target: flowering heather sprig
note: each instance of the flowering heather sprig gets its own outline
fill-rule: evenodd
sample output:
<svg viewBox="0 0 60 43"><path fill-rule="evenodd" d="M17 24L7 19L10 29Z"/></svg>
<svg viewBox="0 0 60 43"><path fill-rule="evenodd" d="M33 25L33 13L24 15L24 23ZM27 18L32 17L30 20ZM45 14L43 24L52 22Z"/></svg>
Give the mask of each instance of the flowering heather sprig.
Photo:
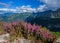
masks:
<svg viewBox="0 0 60 43"><path fill-rule="evenodd" d="M14 26L16 26L20 24L17 22L14 22L10 23Z"/></svg>
<svg viewBox="0 0 60 43"><path fill-rule="evenodd" d="M56 37L53 37L55 36L51 33L53 32L48 31L50 30L44 29L42 28L40 31L42 35L42 39L45 40L50 41L48 42L52 42Z"/></svg>
<svg viewBox="0 0 60 43"><path fill-rule="evenodd" d="M40 28L42 27L34 24L32 25L29 23L24 23L24 25L23 25L25 29L27 29L32 32L35 30L39 29Z"/></svg>

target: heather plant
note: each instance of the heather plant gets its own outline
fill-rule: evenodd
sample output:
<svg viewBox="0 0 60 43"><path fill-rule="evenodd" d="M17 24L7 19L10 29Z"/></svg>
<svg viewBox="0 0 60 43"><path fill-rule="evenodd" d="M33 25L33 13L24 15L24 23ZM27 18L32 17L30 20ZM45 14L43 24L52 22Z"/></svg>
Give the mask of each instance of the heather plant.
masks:
<svg viewBox="0 0 60 43"><path fill-rule="evenodd" d="M29 40L35 41L39 41L39 40L45 43L53 43L53 41L54 41L56 37L51 33L53 32L51 32L47 29L46 28L41 26L40 24L40 26L35 24L32 25L32 24L22 21L18 22L14 22L8 23L3 23L4 30L10 34L11 35L10 39L13 40L19 37L22 38L22 37Z"/></svg>

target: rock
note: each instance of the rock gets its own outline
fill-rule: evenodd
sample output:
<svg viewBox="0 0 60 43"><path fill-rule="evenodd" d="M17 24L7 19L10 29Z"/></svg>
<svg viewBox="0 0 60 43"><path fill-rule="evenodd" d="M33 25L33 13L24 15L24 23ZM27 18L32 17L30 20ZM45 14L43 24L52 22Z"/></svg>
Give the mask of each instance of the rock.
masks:
<svg viewBox="0 0 60 43"><path fill-rule="evenodd" d="M60 38L58 38L52 43L60 43Z"/></svg>

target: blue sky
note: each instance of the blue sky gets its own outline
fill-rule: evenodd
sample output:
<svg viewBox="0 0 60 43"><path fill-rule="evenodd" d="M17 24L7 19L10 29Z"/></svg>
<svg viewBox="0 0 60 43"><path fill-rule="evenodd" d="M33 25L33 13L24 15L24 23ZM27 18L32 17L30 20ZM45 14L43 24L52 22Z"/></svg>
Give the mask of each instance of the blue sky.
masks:
<svg viewBox="0 0 60 43"><path fill-rule="evenodd" d="M0 6L0 8L8 7L11 8L19 7L23 5L32 5L30 6L36 8L41 4L43 4L37 0L0 0L0 3L2 3ZM6 6L2 4L4 4L8 5ZM11 6L8 6L9 5Z"/></svg>
<svg viewBox="0 0 60 43"><path fill-rule="evenodd" d="M60 0L0 0L0 10L6 11L19 12L39 12L37 11L42 12L48 10L55 10L59 8L60 8Z"/></svg>

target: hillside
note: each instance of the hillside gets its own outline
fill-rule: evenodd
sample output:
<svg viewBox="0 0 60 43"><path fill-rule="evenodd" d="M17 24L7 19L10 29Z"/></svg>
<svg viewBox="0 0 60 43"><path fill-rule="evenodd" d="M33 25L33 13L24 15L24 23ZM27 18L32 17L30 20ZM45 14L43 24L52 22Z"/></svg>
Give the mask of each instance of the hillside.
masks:
<svg viewBox="0 0 60 43"><path fill-rule="evenodd" d="M33 13L33 15L30 15L26 20L26 22L30 22L32 24L36 23L36 24L44 26L48 28L52 31L60 31L60 9L59 9L55 11L51 11L51 10L43 12Z"/></svg>

